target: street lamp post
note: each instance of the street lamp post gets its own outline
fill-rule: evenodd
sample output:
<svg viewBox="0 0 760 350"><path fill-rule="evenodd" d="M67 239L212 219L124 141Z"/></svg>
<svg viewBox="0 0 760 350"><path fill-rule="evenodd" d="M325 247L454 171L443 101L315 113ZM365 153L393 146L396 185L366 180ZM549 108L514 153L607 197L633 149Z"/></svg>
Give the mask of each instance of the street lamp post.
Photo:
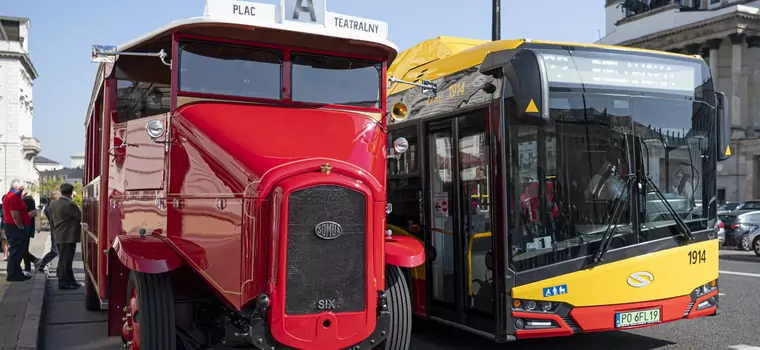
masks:
<svg viewBox="0 0 760 350"><path fill-rule="evenodd" d="M500 40L500 34L501 30L500 21L500 4L501 0L493 0L492 3L492 41L496 41Z"/></svg>

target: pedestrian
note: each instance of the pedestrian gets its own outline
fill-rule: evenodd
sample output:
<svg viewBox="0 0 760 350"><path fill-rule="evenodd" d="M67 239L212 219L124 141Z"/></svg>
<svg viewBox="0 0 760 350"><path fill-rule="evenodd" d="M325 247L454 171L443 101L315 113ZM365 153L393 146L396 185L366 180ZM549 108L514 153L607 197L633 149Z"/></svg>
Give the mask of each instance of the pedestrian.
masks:
<svg viewBox="0 0 760 350"><path fill-rule="evenodd" d="M24 255L23 259L24 267L24 274L31 277L32 264L36 270L39 265L41 260L31 253L30 248L31 239L34 238L36 231L36 218L39 214L34 198L25 191L22 196L22 199L25 205L31 220L30 224L26 226L28 236L28 240L26 244L27 250Z"/></svg>
<svg viewBox="0 0 760 350"><path fill-rule="evenodd" d="M58 289L76 289L82 287L76 280L73 273L73 262L76 249L76 244L80 242L81 236L81 212L79 208L72 200L74 189L73 185L64 183L60 187L60 198L50 203L50 212L54 226L52 228L55 241L57 245L59 257L56 274L58 278Z"/></svg>
<svg viewBox="0 0 760 350"><path fill-rule="evenodd" d="M43 213L47 220L50 228L51 248L49 252L43 257L37 271L44 272L47 265L49 263L55 258L59 255L56 243L54 232L54 223L52 217L50 213L50 205L51 201L47 200L44 205ZM51 200L53 201L60 199L60 191L56 190L52 192Z"/></svg>
<svg viewBox="0 0 760 350"><path fill-rule="evenodd" d="M5 233L4 224L4 216L2 208L2 204L0 204L0 244L2 247L3 256L2 260L7 262L8 254L8 249L7 238ZM3 200L5 197L5 195L3 195Z"/></svg>
<svg viewBox="0 0 760 350"><path fill-rule="evenodd" d="M31 278L23 273L21 266L21 261L28 249L27 245L29 235L26 227L32 224L25 204L21 196L23 192L24 187L20 180L12 180L10 190L3 198L3 213L4 217L3 221L9 248L6 281L11 282L25 281Z"/></svg>

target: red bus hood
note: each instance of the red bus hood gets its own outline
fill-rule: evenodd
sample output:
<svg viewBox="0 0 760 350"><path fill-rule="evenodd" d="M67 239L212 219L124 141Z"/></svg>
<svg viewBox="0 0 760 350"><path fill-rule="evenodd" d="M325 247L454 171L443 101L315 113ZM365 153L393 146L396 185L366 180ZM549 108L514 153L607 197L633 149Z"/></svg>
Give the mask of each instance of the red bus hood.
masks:
<svg viewBox="0 0 760 350"><path fill-rule="evenodd" d="M232 187L245 186L252 181L260 180L268 171L295 161L316 158L327 159L336 163L345 162L353 164L368 172L380 183L385 183L385 135L375 120L366 113L321 109L313 109L216 102L201 102L181 106L171 118L171 136L174 143L181 142L186 149L188 158L192 158L192 154L205 158L206 162L216 161L218 170L228 172L225 176L227 185ZM172 164L177 161L172 151ZM188 167L194 162L187 159Z"/></svg>

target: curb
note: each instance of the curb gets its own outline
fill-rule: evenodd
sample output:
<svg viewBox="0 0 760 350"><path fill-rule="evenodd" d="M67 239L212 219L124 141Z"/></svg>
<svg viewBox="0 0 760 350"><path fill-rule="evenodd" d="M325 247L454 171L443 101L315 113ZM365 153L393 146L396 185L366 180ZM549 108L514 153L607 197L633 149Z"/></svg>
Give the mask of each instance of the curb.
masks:
<svg viewBox="0 0 760 350"><path fill-rule="evenodd" d="M40 336L40 328L43 317L43 308L46 291L46 284L48 277L47 273L43 272L34 273L32 289L30 293L21 328L18 340L16 345L16 349L21 350L37 350Z"/></svg>

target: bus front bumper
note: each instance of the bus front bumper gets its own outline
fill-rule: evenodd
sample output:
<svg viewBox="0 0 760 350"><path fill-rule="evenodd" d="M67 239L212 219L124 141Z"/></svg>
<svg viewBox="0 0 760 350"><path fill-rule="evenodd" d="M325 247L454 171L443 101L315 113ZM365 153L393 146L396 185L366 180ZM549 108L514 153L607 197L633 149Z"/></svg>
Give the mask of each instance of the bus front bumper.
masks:
<svg viewBox="0 0 760 350"><path fill-rule="evenodd" d="M679 320L696 318L718 314L719 293L716 282L709 291L703 290L701 286L688 295L653 301L599 306L575 307L565 304L561 304L549 312L534 312L521 309L514 309L511 314L515 325L515 335L517 339L544 338L549 337L566 336L578 333L636 329ZM634 314L644 315L635 311L660 310L658 319L643 320L635 322L619 325L619 314L634 312Z"/></svg>

